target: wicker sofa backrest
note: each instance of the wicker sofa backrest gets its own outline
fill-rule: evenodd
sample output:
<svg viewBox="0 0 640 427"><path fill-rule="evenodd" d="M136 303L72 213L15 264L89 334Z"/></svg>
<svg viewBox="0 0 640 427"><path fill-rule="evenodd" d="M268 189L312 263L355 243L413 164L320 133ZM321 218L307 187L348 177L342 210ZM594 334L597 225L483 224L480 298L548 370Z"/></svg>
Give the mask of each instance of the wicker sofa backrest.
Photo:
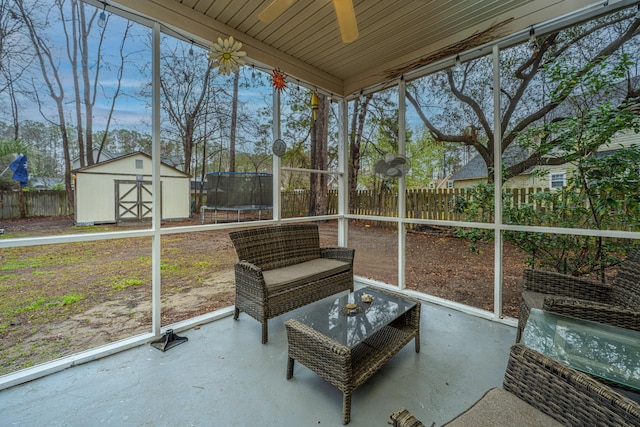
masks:
<svg viewBox="0 0 640 427"><path fill-rule="evenodd" d="M289 225L271 226L231 232L229 234L237 253L239 260L249 262L264 270L269 270L320 258L319 230L316 224L293 224Z"/></svg>
<svg viewBox="0 0 640 427"><path fill-rule="evenodd" d="M617 305L638 311L640 311L640 249L636 249L630 253L628 257L622 262L613 283L612 295L613 303Z"/></svg>

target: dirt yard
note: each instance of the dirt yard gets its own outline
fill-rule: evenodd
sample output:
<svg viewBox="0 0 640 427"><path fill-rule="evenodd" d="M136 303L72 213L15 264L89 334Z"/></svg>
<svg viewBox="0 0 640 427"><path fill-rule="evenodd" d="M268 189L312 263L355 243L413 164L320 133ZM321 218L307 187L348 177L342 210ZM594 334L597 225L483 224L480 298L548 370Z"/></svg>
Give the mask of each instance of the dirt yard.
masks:
<svg viewBox="0 0 640 427"><path fill-rule="evenodd" d="M149 331L151 322L151 242L148 237L0 249L0 375L60 357ZM233 266L236 256L226 231L207 231L194 234L171 234L162 237L162 324L166 325L233 304ZM482 245L480 254L470 252L467 241L453 237L439 229L427 232L408 231L406 251L406 282L408 288L488 310L493 310L493 244ZM397 285L397 238L396 229L350 223L349 246L356 249L355 274ZM36 220L3 220L0 225L6 231L0 238L122 231L133 227L103 226L75 227L71 218L45 218ZM524 254L505 244L503 312L517 318ZM332 245L337 243L336 222L320 224L322 244ZM189 222L164 224L169 227L200 224L199 217Z"/></svg>

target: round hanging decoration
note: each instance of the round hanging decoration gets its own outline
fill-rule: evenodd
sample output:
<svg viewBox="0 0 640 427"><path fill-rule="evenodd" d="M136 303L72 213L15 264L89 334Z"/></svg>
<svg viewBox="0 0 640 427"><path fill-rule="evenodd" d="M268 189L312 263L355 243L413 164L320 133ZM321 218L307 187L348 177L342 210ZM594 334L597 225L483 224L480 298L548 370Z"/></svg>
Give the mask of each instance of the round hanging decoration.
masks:
<svg viewBox="0 0 640 427"><path fill-rule="evenodd" d="M227 39L218 38L217 43L214 43L209 53L210 67L218 66L219 73L227 75L238 71L239 67L245 63L244 57L246 56L246 52L240 50L242 46L241 42L237 41L231 36Z"/></svg>
<svg viewBox="0 0 640 427"><path fill-rule="evenodd" d="M272 84L272 85L276 90L281 91L285 89L286 89L287 85L286 75L281 71L278 69L274 69L271 74Z"/></svg>
<svg viewBox="0 0 640 427"><path fill-rule="evenodd" d="M273 144L272 147L272 151L276 156L281 157L285 154L286 150L286 143L281 139L276 139Z"/></svg>

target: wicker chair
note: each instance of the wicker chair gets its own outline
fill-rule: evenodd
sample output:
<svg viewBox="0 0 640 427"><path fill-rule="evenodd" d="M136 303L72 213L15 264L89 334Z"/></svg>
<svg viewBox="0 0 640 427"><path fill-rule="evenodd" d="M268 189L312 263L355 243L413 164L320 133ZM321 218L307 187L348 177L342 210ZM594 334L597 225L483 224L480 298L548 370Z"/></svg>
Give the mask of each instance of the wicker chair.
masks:
<svg viewBox="0 0 640 427"><path fill-rule="evenodd" d="M282 314L340 292L354 290L353 271L354 249L343 247L320 247L319 232L317 224L289 224L234 231L229 234L240 261L234 265L236 288L234 319L238 319L240 311L244 312L262 323L262 344L268 343L268 320Z"/></svg>
<svg viewBox="0 0 640 427"><path fill-rule="evenodd" d="M586 375L570 368L558 361L550 358L521 344L515 344L511 350L502 388L492 388L478 402L444 425L449 427L460 426L488 427L515 426L605 426L616 427L640 425L640 404L616 392ZM391 424L395 427L422 427L422 423L409 413L405 408L391 414Z"/></svg>
<svg viewBox="0 0 640 427"><path fill-rule="evenodd" d="M631 253L622 263L612 285L608 285L563 274L539 270L525 269L523 276L523 286L516 342L519 342L531 309L537 308L565 315L634 330L640 330L640 248Z"/></svg>

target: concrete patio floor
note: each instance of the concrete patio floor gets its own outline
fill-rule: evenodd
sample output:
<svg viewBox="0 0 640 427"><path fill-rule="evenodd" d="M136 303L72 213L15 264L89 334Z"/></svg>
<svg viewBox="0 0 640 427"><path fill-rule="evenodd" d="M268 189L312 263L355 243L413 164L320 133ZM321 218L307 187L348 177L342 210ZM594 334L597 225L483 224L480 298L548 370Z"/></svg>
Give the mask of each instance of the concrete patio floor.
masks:
<svg viewBox="0 0 640 427"><path fill-rule="evenodd" d="M287 344L284 322L302 312L304 307L269 321L269 342L265 345L260 344L260 324L242 312L239 321L234 321L231 316L177 333L190 340L163 353L149 345L144 345L50 375L0 392L0 424L8 426L93 426L103 424L119 426L341 426L342 395L340 391L297 362L293 379L286 381ZM510 347L515 341L515 328L436 305L423 302L421 318L421 352L417 355L412 341L353 395L350 426L386 426L391 412L405 406L427 426L442 424L471 405L489 388L501 385Z"/></svg>

